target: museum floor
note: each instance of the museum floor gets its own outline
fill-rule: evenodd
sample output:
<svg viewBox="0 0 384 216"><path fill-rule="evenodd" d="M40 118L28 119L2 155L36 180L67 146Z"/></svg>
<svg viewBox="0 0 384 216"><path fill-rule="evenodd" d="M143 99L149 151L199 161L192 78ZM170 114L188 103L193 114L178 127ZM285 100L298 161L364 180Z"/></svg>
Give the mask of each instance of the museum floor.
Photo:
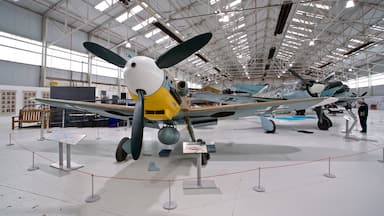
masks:
<svg viewBox="0 0 384 216"><path fill-rule="evenodd" d="M174 151L169 158L159 158L156 153L163 148L157 141L157 130L145 128L143 156L140 160L116 163L114 159L115 148L121 138L130 134L130 128L52 128L51 131L64 131L69 134L77 132L88 136L77 145L72 147L72 160L85 166L79 170L67 172L50 167L50 164L58 160L58 144L52 141L38 141L41 132L38 128L10 130L11 117L0 117L0 215L47 215L168 215L218 215L222 216L237 215L296 215L359 216L363 215L376 216L384 215L382 204L384 192L384 164L376 161L383 158L384 136L384 111L370 111L368 123L368 134L362 136L357 129L353 130L352 139L345 139L345 120L342 113L335 116L329 115L335 125L328 131L318 131L315 119L296 121L277 120L277 134L267 134L262 130L258 118L247 118L220 121L218 125L195 129L195 134L209 143L215 141L217 152L212 154L208 165L202 170L203 176L215 181L217 189L183 189L183 180L196 177L196 169L191 158L180 154L180 147ZM91 193L91 174L94 174L94 192L102 198L98 201L90 204L84 201ZM177 203L177 208L170 211L163 209L163 204L169 200L169 184L171 191L171 200ZM255 192L252 188L258 185L258 170L261 166L261 185L267 192ZM26 171L32 164L32 151L36 152L35 163L41 169L34 171ZM331 156L331 172L337 178L327 178L323 176L328 170L328 160ZM148 166L152 161L160 171L148 171ZM185 125L177 126L186 138ZM313 134L299 133L299 129L313 131ZM12 131L12 146L7 146Z"/></svg>

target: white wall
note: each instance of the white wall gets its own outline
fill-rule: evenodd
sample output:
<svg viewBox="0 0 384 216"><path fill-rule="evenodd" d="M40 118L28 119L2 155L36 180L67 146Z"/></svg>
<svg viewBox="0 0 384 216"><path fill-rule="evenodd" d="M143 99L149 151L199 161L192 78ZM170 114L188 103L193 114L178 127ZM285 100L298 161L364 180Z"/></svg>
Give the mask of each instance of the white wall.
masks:
<svg viewBox="0 0 384 216"><path fill-rule="evenodd" d="M372 95L369 96L384 96L384 85L380 85L378 86L372 86ZM357 94L359 93L359 95L365 92L368 92L369 94L368 87L362 87L364 88L359 88L358 92L356 88L352 89L351 88L351 92L353 92ZM367 95L369 95L368 93Z"/></svg>
<svg viewBox="0 0 384 216"><path fill-rule="evenodd" d="M31 65L11 62L5 61L0 60L0 85L6 85L29 86L35 86L35 87L39 86L40 68L41 67Z"/></svg>
<svg viewBox="0 0 384 216"><path fill-rule="evenodd" d="M12 4L5 1L0 1L0 30L13 34L30 38L36 40L41 40L41 27L42 19L40 15L16 6Z"/></svg>

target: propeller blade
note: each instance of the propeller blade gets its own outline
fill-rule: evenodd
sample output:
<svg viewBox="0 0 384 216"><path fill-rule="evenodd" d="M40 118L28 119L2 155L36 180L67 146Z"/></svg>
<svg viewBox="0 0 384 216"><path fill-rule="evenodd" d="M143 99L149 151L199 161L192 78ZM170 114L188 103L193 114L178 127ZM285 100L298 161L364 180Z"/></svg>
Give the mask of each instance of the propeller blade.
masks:
<svg viewBox="0 0 384 216"><path fill-rule="evenodd" d="M365 97L363 96L367 95L368 92L365 92L361 94L360 97Z"/></svg>
<svg viewBox="0 0 384 216"><path fill-rule="evenodd" d="M162 69L163 68L167 68L177 64L205 46L209 41L212 37L212 33L205 33L196 36L188 40L183 42L169 50L160 56L156 61L157 66Z"/></svg>
<svg viewBox="0 0 384 216"><path fill-rule="evenodd" d="M138 100L135 106L133 117L133 121L131 137L131 153L134 160L135 160L139 159L142 147L143 134L144 122L144 90L138 89L137 92L138 96Z"/></svg>
<svg viewBox="0 0 384 216"><path fill-rule="evenodd" d="M98 44L91 42L84 42L83 45L87 50L96 56L97 56L110 63L121 68L124 68L126 64L127 61L123 58L114 52Z"/></svg>
<svg viewBox="0 0 384 216"><path fill-rule="evenodd" d="M305 83L309 82L308 81L308 80L305 79L296 72L294 70L290 69L287 70L294 75L296 77Z"/></svg>

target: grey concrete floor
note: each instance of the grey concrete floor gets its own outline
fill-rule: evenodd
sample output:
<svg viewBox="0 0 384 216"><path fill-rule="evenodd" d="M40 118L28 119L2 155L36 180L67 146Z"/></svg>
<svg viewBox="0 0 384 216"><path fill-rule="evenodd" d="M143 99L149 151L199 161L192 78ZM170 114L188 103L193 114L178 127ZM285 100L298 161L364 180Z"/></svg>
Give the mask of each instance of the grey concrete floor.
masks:
<svg viewBox="0 0 384 216"><path fill-rule="evenodd" d="M64 172L48 166L58 160L58 144L53 141L38 141L40 134L39 128L10 130L10 117L0 117L0 215L224 215L362 215L380 216L384 214L381 199L384 194L384 164L376 162L383 157L384 111L370 111L367 135L361 135L356 128L352 134L353 139L346 139L344 134L345 120L342 114L330 117L335 125L328 131L319 131L316 126L316 120L310 119L298 121L277 120L277 134L267 134L262 130L258 118L254 117L219 121L218 125L195 129L196 136L205 140L216 144L217 153L211 154L211 159L202 172L205 178L216 181L217 189L184 190L182 185L184 179L195 179L196 169L193 158L181 154L180 146L176 146L169 158L161 158L156 154L159 150L170 147L157 143L157 130L145 128L143 154L139 161L128 160L122 163L116 163L114 159L115 148L122 137L130 135L130 128L53 128L49 131L86 134L86 138L72 148L72 160L85 166L78 171ZM91 194L91 174L95 174L94 183L94 192L102 198L94 203L84 203L85 198ZM163 204L169 200L169 187L171 192L171 200L177 203L178 207L174 210L168 211L163 209ZM251 189L258 184L258 170L261 166L261 185L267 190L263 193L256 192ZM32 165L32 151L36 152L35 163L41 168L36 171L26 171ZM328 172L328 157L331 157L331 173L337 176L333 180L322 175ZM146 169L152 161L161 171L150 172ZM184 125L177 125L184 139L188 139ZM298 133L299 129L313 131L313 134ZM7 146L11 132L13 146Z"/></svg>

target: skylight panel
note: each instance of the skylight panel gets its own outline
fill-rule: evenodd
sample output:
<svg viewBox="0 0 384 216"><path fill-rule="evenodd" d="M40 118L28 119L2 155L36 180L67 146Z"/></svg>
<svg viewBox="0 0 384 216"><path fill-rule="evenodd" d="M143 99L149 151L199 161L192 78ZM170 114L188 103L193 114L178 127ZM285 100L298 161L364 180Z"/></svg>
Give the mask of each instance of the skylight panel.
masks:
<svg viewBox="0 0 384 216"><path fill-rule="evenodd" d="M145 7L148 7L148 5L144 2L140 3Z"/></svg>
<svg viewBox="0 0 384 216"><path fill-rule="evenodd" d="M240 32L236 32L238 33L235 33L227 37L228 41L229 40L238 35L242 33Z"/></svg>
<svg viewBox="0 0 384 216"><path fill-rule="evenodd" d="M347 52L347 50L342 48L337 48L336 51L340 52L344 52L342 53Z"/></svg>
<svg viewBox="0 0 384 216"><path fill-rule="evenodd" d="M198 59L197 58L195 55L191 57L186 61L190 61L189 62L196 60L194 59Z"/></svg>
<svg viewBox="0 0 384 216"><path fill-rule="evenodd" d="M243 34L245 35L241 35L238 39L241 39L247 36L247 34Z"/></svg>
<svg viewBox="0 0 384 216"><path fill-rule="evenodd" d="M245 23L241 24L239 26L235 27L235 30L237 30L244 27L245 25Z"/></svg>
<svg viewBox="0 0 384 216"><path fill-rule="evenodd" d="M293 41L291 41L285 40L286 43L295 45L300 46L303 44Z"/></svg>
<svg viewBox="0 0 384 216"><path fill-rule="evenodd" d="M302 3L303 6L315 7L320 9L329 10L330 8L330 6L324 4L312 3Z"/></svg>
<svg viewBox="0 0 384 216"><path fill-rule="evenodd" d="M334 51L330 52L332 53L332 55L343 57L344 55L336 52Z"/></svg>
<svg viewBox="0 0 384 216"><path fill-rule="evenodd" d="M157 18L151 17L147 19L133 27L132 26L132 30L137 31L141 29L142 28L143 28L149 24L157 20L155 19Z"/></svg>
<svg viewBox="0 0 384 216"><path fill-rule="evenodd" d="M370 28L370 29L378 31L384 31L384 27L379 26L375 25L372 25Z"/></svg>
<svg viewBox="0 0 384 216"><path fill-rule="evenodd" d="M230 6L228 7L231 8L241 3L241 0L236 0L231 3L226 6Z"/></svg>
<svg viewBox="0 0 384 216"><path fill-rule="evenodd" d="M351 42L362 44L365 42L357 39L350 39Z"/></svg>
<svg viewBox="0 0 384 216"><path fill-rule="evenodd" d="M282 43L282 46L290 47L291 48L298 49L298 47L296 46L291 45L286 43Z"/></svg>
<svg viewBox="0 0 384 216"><path fill-rule="evenodd" d="M138 5L134 7L130 10L128 17L129 18L135 15L143 10L143 8L139 5Z"/></svg>
<svg viewBox="0 0 384 216"><path fill-rule="evenodd" d="M241 44L247 42L247 41L246 37L245 39L243 39L239 41L238 40L238 44Z"/></svg>
<svg viewBox="0 0 384 216"><path fill-rule="evenodd" d="M313 25L316 23L308 21L296 18L293 18L292 21L295 22L304 24L309 25Z"/></svg>
<svg viewBox="0 0 384 216"><path fill-rule="evenodd" d="M218 20L220 22L229 22L229 16L227 15L225 15Z"/></svg>
<svg viewBox="0 0 384 216"><path fill-rule="evenodd" d="M297 9L296 14L309 17L314 18L322 19L326 16L323 15L312 13L305 11L298 10Z"/></svg>
<svg viewBox="0 0 384 216"><path fill-rule="evenodd" d="M128 19L128 12L124 12L124 13L117 17L116 20L117 21L121 23Z"/></svg>
<svg viewBox="0 0 384 216"><path fill-rule="evenodd" d="M101 12L105 10L117 2L119 0L105 0L101 2L95 6L95 9L99 10Z"/></svg>
<svg viewBox="0 0 384 216"><path fill-rule="evenodd" d="M286 32L292 34L303 37L308 37L308 35L301 33L293 31L289 31L289 30Z"/></svg>
<svg viewBox="0 0 384 216"><path fill-rule="evenodd" d="M290 35L285 35L285 39L286 38L294 40L299 40L295 37Z"/></svg>
<svg viewBox="0 0 384 216"><path fill-rule="evenodd" d="M146 38L149 38L155 35L161 31L161 30L157 28L158 29L155 29L146 34L145 35Z"/></svg>
<svg viewBox="0 0 384 216"><path fill-rule="evenodd" d="M290 25L290 27L295 29L308 32L312 32L312 29L309 29L304 27L292 25Z"/></svg>

